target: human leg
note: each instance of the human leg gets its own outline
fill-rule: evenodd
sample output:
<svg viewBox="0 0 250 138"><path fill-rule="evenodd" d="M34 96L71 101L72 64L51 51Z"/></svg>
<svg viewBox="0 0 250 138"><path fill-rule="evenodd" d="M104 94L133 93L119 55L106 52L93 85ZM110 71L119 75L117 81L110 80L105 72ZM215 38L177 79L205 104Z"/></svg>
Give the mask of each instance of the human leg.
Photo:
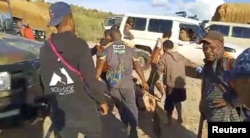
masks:
<svg viewBox="0 0 250 138"><path fill-rule="evenodd" d="M173 97L177 113L178 117L178 122L181 123L183 122L182 115L182 103L180 103L186 100L186 89L178 88L173 88Z"/></svg>
<svg viewBox="0 0 250 138"><path fill-rule="evenodd" d="M135 91L133 87L129 88L123 88L122 87L121 92L125 100L124 99L124 103L126 107L126 111L124 115L128 117L128 121L130 128L129 137L132 138L136 138L138 137L137 133L138 117L138 111L135 100Z"/></svg>
<svg viewBox="0 0 250 138"><path fill-rule="evenodd" d="M171 90L170 88L167 88L166 91L168 94L166 94L165 105L164 103L164 108L167 113L168 123L170 126L172 123L172 116L174 108L174 103L172 99L172 95Z"/></svg>

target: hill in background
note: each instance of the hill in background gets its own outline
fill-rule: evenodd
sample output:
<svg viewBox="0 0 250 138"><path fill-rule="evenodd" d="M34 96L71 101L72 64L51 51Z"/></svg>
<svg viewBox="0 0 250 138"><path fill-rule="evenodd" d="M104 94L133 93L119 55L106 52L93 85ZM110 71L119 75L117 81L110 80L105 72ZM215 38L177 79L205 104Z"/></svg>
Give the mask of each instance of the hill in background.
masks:
<svg viewBox="0 0 250 138"><path fill-rule="evenodd" d="M112 13L102 12L99 11L95 9L86 9L82 7L72 5L72 9L76 26L77 34L78 32L79 36L87 40L88 41L94 41L102 37L103 33L103 28L101 24L104 20L105 18L113 15ZM14 17L16 17L24 19L28 21L31 27L37 29L46 30L46 31L48 35L56 29L53 28L48 28L47 26L48 20L49 22L48 8L50 4L49 3L37 2L29 2L21 0L10 0L12 12ZM4 2L0 2L0 12L8 12L8 7L7 3Z"/></svg>

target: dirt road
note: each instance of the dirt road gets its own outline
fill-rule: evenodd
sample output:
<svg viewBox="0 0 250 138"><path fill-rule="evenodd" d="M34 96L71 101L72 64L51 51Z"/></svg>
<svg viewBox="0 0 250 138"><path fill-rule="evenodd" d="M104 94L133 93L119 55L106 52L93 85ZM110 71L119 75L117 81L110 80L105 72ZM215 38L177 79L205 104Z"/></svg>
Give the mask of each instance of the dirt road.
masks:
<svg viewBox="0 0 250 138"><path fill-rule="evenodd" d="M183 125L166 126L167 121L165 117L164 112L161 107L161 118L162 138L195 138L198 130L199 116L198 108L200 97L200 80L197 79L187 78L187 100L183 104L183 114L184 120ZM38 123L36 125L25 128L20 129L4 130L0 130L0 138L43 138L48 132L50 125L50 121L48 117L44 122ZM123 126L119 119L119 115L111 115L103 118L105 126L105 129L107 138L126 138L125 134L123 130ZM155 138L152 127L152 115L144 112L139 112L139 129L138 127L139 134L139 138ZM205 125L203 132L203 138L207 138L206 127ZM145 71L146 77L149 75L149 71ZM162 107L163 103L158 104Z"/></svg>

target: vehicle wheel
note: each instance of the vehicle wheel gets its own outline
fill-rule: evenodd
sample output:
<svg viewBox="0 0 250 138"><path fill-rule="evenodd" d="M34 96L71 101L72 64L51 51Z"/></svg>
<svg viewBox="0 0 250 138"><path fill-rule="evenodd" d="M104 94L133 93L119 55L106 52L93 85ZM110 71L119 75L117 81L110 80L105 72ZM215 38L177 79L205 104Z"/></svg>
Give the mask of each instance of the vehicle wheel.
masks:
<svg viewBox="0 0 250 138"><path fill-rule="evenodd" d="M150 68L150 57L151 57L150 53L144 50L140 49L136 49L135 52L137 53L139 61L140 64L144 71L145 70L146 70Z"/></svg>

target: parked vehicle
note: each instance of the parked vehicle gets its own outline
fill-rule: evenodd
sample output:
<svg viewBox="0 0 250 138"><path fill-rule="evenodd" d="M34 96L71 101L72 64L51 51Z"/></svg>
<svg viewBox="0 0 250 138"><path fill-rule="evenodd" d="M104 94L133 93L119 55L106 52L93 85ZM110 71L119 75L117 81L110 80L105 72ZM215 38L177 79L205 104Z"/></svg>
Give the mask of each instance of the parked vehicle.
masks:
<svg viewBox="0 0 250 138"><path fill-rule="evenodd" d="M208 21L210 22L206 23L205 28L208 30L215 30L221 32L224 36L226 42L234 44L240 46L244 48L248 48L250 45L250 24L231 23L228 22Z"/></svg>
<svg viewBox="0 0 250 138"><path fill-rule="evenodd" d="M40 82L39 75L39 71L40 65L38 57L40 48L42 45L42 43L30 40L20 37L3 33L0 33L0 47L1 45L0 54L0 123L0 128L4 127L5 122L9 124L11 122L16 123L24 118L27 119L33 118L36 114L34 112L44 103L36 103L37 99L43 97L43 91Z"/></svg>
<svg viewBox="0 0 250 138"><path fill-rule="evenodd" d="M134 14L127 14L123 17L119 30L124 33L124 28L126 24L128 18L130 17L134 19L134 23L131 31L135 37L134 42L136 49L137 47L137 52L140 57L140 62L144 69L148 69L150 65L150 55L155 45L157 38L161 38L163 33L167 30L172 30L172 37L170 38L178 49L179 52L189 59L199 64L203 64L204 56L202 50L202 45L196 43L201 40L200 39L204 37L205 31L201 26L200 21L188 18L170 15L156 15ZM229 52L236 56L244 50L242 48L236 45L225 43L225 49ZM182 29L188 30L190 38L183 40L181 37Z"/></svg>

